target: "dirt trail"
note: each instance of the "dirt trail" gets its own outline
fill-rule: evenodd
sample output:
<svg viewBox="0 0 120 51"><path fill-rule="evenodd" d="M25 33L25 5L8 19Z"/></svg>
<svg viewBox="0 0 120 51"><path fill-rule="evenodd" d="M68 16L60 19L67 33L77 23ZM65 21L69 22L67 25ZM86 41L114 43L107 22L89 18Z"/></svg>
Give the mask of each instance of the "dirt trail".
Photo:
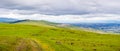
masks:
<svg viewBox="0 0 120 51"><path fill-rule="evenodd" d="M34 51L43 51L41 47L35 40L31 40L31 44L33 47Z"/></svg>
<svg viewBox="0 0 120 51"><path fill-rule="evenodd" d="M23 40L20 40L20 43L19 41L15 51L42 51L42 49L39 45L35 40L27 39Z"/></svg>
<svg viewBox="0 0 120 51"><path fill-rule="evenodd" d="M16 48L17 51L22 51L25 47L25 43L26 42L22 41L20 42L19 42L18 46Z"/></svg>

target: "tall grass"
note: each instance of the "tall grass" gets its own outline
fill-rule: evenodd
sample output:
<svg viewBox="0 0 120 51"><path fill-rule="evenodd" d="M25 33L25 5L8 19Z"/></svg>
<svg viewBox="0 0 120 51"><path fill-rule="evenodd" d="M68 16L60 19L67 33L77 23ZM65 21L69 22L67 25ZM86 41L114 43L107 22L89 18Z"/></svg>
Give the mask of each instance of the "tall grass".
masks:
<svg viewBox="0 0 120 51"><path fill-rule="evenodd" d="M14 48L19 48L24 49L19 51L40 51L38 50L45 51L120 51L120 35L103 34L101 34L93 32L89 32L81 30L77 30L62 28L53 27L41 25L38 26L34 25L17 24L10 24L0 23L0 50L5 51L12 51L12 48L15 51L17 50ZM22 42L23 44L22 46L26 47L24 48L19 47Z"/></svg>

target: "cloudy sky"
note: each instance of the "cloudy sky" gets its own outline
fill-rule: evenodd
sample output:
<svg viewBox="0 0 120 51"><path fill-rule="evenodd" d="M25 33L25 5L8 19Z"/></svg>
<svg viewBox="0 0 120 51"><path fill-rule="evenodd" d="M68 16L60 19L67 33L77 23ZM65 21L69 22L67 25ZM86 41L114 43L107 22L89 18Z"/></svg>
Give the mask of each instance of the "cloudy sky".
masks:
<svg viewBox="0 0 120 51"><path fill-rule="evenodd" d="M71 23L88 22L112 22L119 21L120 19L120 0L0 0L0 17L12 18L21 19L27 19L42 20L46 20L54 22Z"/></svg>

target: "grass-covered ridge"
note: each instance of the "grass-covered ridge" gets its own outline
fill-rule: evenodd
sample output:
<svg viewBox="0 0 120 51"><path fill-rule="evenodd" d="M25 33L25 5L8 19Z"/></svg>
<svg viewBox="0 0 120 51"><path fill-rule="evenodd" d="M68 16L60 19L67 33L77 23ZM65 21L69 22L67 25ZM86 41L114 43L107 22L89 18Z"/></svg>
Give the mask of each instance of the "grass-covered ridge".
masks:
<svg viewBox="0 0 120 51"><path fill-rule="evenodd" d="M120 51L120 35L103 34L101 34L93 32L89 32L81 30L77 30L73 29L65 28L56 27L51 25L51 26L44 23L40 23L39 21L39 25L36 21L36 23L32 21L31 22L27 21L29 22L23 22L25 23L20 22L15 24L4 23L0 23L0 51Z"/></svg>

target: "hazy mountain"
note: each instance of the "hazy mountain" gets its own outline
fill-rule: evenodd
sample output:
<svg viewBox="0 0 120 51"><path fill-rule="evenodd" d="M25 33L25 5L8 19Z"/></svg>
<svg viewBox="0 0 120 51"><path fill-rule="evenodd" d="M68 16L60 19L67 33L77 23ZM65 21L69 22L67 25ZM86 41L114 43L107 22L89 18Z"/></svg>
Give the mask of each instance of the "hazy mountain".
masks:
<svg viewBox="0 0 120 51"><path fill-rule="evenodd" d="M55 26L60 27L65 27L69 28L67 27L72 28L78 28L79 27L86 28L89 29L87 28L91 29L98 30L102 31L107 32L120 33L120 23L116 22L118 23L74 23L70 24L62 23L55 23L42 20L19 20L11 18L0 18L0 22L5 22L19 24L24 24L37 25L51 26L57 27Z"/></svg>
<svg viewBox="0 0 120 51"><path fill-rule="evenodd" d="M17 21L17 19L9 18L0 18L0 22L12 22Z"/></svg>
<svg viewBox="0 0 120 51"><path fill-rule="evenodd" d="M97 30L101 30L105 32L111 32L116 33L120 33L120 23L78 23L76 24L70 24L72 25L81 27L85 28L89 28Z"/></svg>

